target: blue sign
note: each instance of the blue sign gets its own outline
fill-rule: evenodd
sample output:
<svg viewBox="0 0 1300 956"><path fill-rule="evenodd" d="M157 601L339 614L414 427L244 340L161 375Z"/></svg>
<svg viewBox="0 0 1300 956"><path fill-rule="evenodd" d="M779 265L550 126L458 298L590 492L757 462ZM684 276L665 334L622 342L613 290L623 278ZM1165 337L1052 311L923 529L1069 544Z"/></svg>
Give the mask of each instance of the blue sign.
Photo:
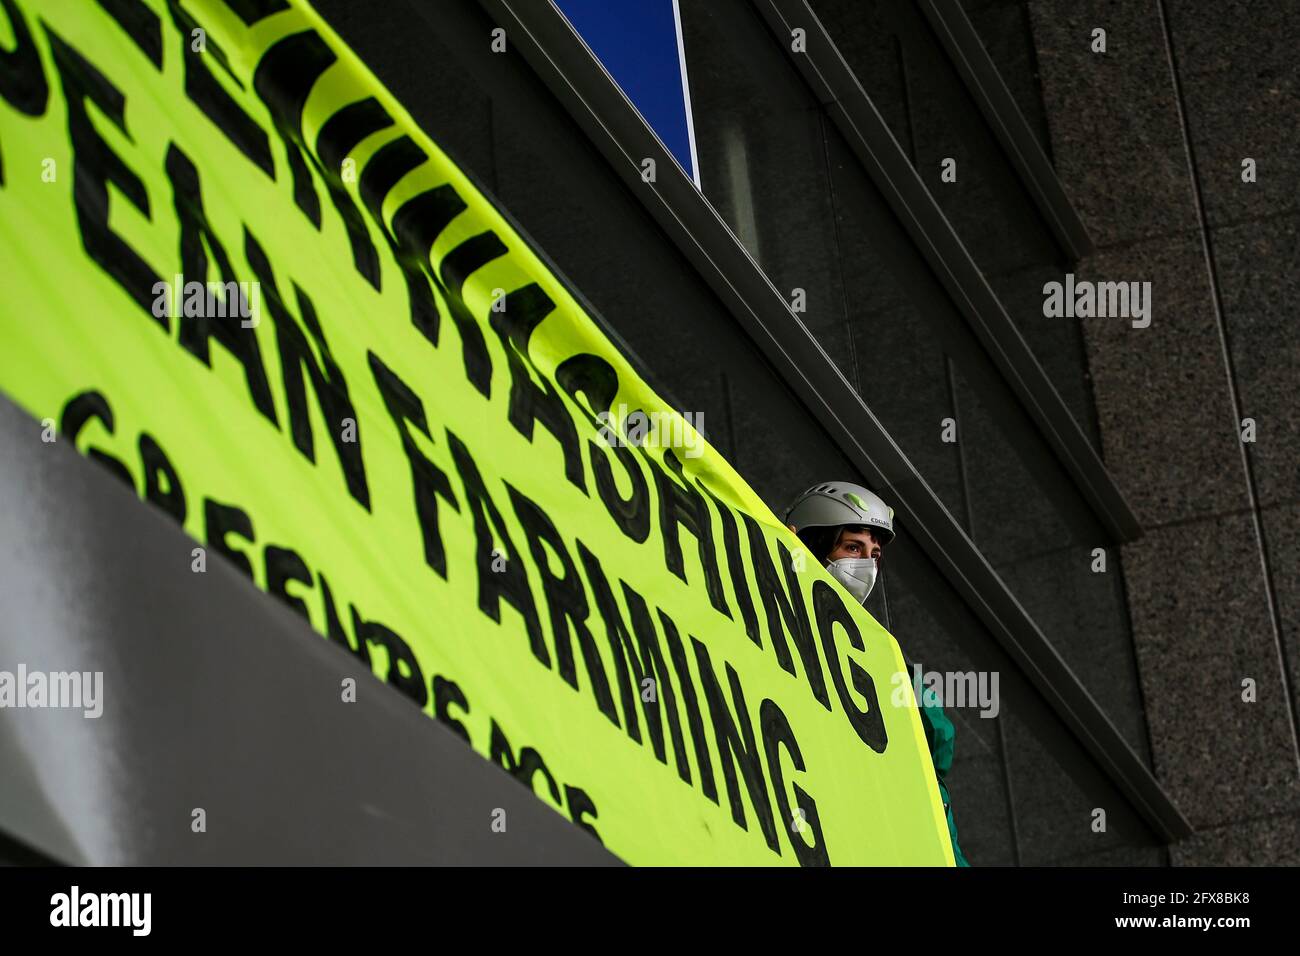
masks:
<svg viewBox="0 0 1300 956"><path fill-rule="evenodd" d="M552 0L692 180L699 186L690 96L677 0Z"/></svg>

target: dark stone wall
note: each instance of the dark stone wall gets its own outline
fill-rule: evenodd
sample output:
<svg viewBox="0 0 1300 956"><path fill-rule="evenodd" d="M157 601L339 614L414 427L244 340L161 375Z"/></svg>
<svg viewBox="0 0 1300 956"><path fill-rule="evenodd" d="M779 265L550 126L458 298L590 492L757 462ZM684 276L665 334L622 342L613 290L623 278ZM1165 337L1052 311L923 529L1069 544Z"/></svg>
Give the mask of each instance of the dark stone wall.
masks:
<svg viewBox="0 0 1300 956"><path fill-rule="evenodd" d="M1300 279L1300 159L1294 140L1300 109L1300 70L1295 55L1300 16L1291 4L1210 3L1187 0L1055 3L1032 0L1027 4L1056 168L1099 248L1075 270L1083 277L1152 281L1154 305L1151 328L1138 330L1107 319L1082 321L1106 462L1137 511L1147 533L1122 554L1156 772L1198 830L1195 837L1172 851L1176 864L1300 863L1300 784L1296 724L1300 645L1300 419L1294 396L1300 376L1300 341L1291 312ZM1092 30L1107 30L1107 52L1090 51ZM1256 422L1256 442L1241 441L1241 419ZM1257 162L1257 182L1242 182L1244 158ZM1257 700L1244 702L1242 683L1255 683Z"/></svg>

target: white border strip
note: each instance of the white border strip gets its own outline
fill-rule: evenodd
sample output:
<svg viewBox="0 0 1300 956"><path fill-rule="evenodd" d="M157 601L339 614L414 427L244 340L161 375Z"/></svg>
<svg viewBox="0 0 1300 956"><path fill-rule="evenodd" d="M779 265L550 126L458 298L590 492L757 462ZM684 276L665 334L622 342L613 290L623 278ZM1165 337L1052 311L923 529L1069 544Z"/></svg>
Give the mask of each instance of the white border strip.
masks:
<svg viewBox="0 0 1300 956"><path fill-rule="evenodd" d="M672 0L684 104L692 168L691 175L697 189L702 190L700 178L692 109L679 5L679 0Z"/></svg>

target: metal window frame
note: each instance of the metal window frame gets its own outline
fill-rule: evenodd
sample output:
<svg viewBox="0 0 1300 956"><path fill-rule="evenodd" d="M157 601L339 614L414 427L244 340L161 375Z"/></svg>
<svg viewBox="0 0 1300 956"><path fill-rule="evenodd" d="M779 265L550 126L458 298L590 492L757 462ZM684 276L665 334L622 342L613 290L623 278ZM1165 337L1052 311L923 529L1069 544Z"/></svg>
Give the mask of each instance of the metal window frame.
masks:
<svg viewBox="0 0 1300 956"><path fill-rule="evenodd" d="M998 370L1111 538L1119 544L1140 537L1141 528L1135 514L1014 323L816 15L804 0L750 0L843 136L866 173L876 185ZM806 50L796 54L786 40L796 26L805 30Z"/></svg>
<svg viewBox="0 0 1300 956"><path fill-rule="evenodd" d="M919 545L1105 773L1155 831L1168 843L1192 833L1188 821L931 489L709 203L674 162L638 112L555 7L535 0L476 0L496 25L504 27L511 43L712 290L815 419L869 482L889 490ZM1068 412L1013 327L1012 342L1039 378L1035 408L1046 401L1068 417ZM1094 455L1093 464L1113 493L1103 496L1118 531L1136 530L1136 523ZM894 154L873 162L900 179L899 161L925 194L892 137L883 142L872 140L877 153L890 148ZM838 78L858 89L853 112L844 114L849 123L865 107L883 130L883 123L841 58ZM918 243L936 257L941 251L912 217ZM652 183L643 181L641 161L652 157L661 173ZM818 45L819 56L839 56L824 34ZM973 264L948 226L948 239L972 270ZM1010 322L985 284L984 289L1007 327ZM961 302L975 306L961 286L956 287ZM1080 431L1074 426L1075 437L1086 447ZM931 201L929 209L947 225ZM952 271L944 267L944 278L953 281Z"/></svg>
<svg viewBox="0 0 1300 956"><path fill-rule="evenodd" d="M1066 255L1075 262L1092 251L1093 243L1046 154L999 72L995 62L985 48L972 22L960 4L942 3L937 0L919 0L918 5L1024 186Z"/></svg>

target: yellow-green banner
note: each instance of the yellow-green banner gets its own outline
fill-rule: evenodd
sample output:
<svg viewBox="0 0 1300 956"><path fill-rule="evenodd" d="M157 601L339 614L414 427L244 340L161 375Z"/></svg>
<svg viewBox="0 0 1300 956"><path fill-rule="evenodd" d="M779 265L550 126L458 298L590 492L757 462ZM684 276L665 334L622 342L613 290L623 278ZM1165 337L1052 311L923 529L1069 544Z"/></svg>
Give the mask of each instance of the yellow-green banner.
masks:
<svg viewBox="0 0 1300 956"><path fill-rule="evenodd" d="M309 6L298 0L0 0L0 387L41 422L47 440L71 441L180 523L197 544L189 559L198 574L215 551L272 594L626 861L636 864L952 864L947 830L911 692L895 706L903 663L896 642L817 565L685 415L660 399L516 231Z"/></svg>

